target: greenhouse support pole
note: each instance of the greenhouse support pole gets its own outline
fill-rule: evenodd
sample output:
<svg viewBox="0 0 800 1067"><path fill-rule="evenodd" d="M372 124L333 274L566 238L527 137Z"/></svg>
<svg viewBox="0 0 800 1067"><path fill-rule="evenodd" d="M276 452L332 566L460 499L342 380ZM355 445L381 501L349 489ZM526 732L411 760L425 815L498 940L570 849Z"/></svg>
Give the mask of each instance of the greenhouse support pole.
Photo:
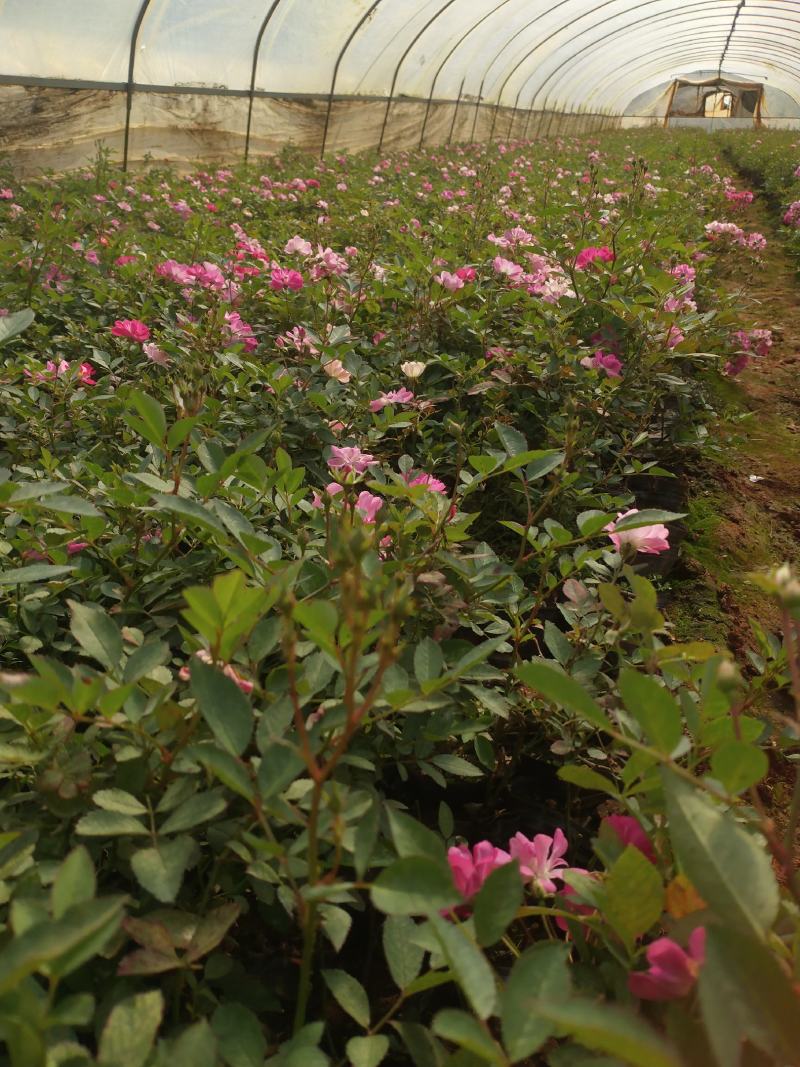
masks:
<svg viewBox="0 0 800 1067"><path fill-rule="evenodd" d="M402 54L395 68L388 96L376 152L380 154L384 140L391 107L397 82L402 65L411 51L430 26L434 23L443 12L453 4L456 0L446 0L442 7L437 10L426 22L412 39Z"/></svg>
<svg viewBox="0 0 800 1067"><path fill-rule="evenodd" d="M137 44L140 30L151 0L142 0L132 31L130 44L127 81L126 86L126 114L125 118L122 172L127 172L128 167L130 128L134 85L134 75Z"/></svg>
<svg viewBox="0 0 800 1067"><path fill-rule="evenodd" d="M472 143L474 143L476 130L478 113L480 108L483 97L483 92L485 79L485 75L480 84L476 102L470 139Z"/></svg>
<svg viewBox="0 0 800 1067"><path fill-rule="evenodd" d="M329 91L320 152L320 158L324 157L327 141L337 78L341 63L350 45L357 35L362 26L366 23L383 0L374 0L359 20L346 40L339 53L335 62L332 75L331 86Z"/></svg>
<svg viewBox="0 0 800 1067"><path fill-rule="evenodd" d="M260 26L254 47L249 92L244 154L244 162L248 161L249 156L256 77L260 50L264 35L273 15L281 0L274 0Z"/></svg>
<svg viewBox="0 0 800 1067"><path fill-rule="evenodd" d="M462 96L465 79L462 79L459 90L453 114L450 128L446 144L451 145L460 103Z"/></svg>
<svg viewBox="0 0 800 1067"><path fill-rule="evenodd" d="M664 128L668 128L670 115L677 87L677 80L673 80L666 109L663 125Z"/></svg>
<svg viewBox="0 0 800 1067"><path fill-rule="evenodd" d="M442 60L435 73L431 86L428 105L423 123L419 147L423 145L430 105L434 95L436 85L441 72L462 43L484 22L507 4L511 0L500 0L500 2L475 22L458 38ZM462 83L462 89L466 79L466 75Z"/></svg>

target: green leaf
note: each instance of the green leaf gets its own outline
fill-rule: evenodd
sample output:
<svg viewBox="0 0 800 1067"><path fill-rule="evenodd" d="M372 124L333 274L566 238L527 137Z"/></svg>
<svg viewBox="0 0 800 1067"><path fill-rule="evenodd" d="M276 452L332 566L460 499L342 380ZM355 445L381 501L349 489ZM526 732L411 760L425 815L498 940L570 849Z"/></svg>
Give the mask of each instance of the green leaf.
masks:
<svg viewBox="0 0 800 1067"><path fill-rule="evenodd" d="M103 608L96 604L86 602L81 603L68 599L71 615L70 630L85 653L111 671L116 669L122 657L123 645L119 628Z"/></svg>
<svg viewBox="0 0 800 1067"><path fill-rule="evenodd" d="M81 845L72 850L60 866L51 888L50 899L52 914L55 919L60 919L71 906L94 898L96 890L95 870L87 849Z"/></svg>
<svg viewBox="0 0 800 1067"><path fill-rule="evenodd" d="M438 1012L433 1021L432 1028L438 1036L460 1046L486 1062L502 1066L507 1062L502 1051L490 1035L473 1016L457 1009L445 1009Z"/></svg>
<svg viewBox="0 0 800 1067"><path fill-rule="evenodd" d="M71 495L54 495L49 497L43 505L49 510L66 514L90 517L100 517L101 513L91 502L83 498Z"/></svg>
<svg viewBox="0 0 800 1067"><path fill-rule="evenodd" d="M139 816L147 814L147 807L131 794L121 789L113 788L96 791L91 798L97 806L104 810L134 816Z"/></svg>
<svg viewBox="0 0 800 1067"><path fill-rule="evenodd" d="M220 814L226 809L227 803L221 790L212 790L192 796L176 809L159 829L159 834L168 834L182 832L208 821Z"/></svg>
<svg viewBox="0 0 800 1067"><path fill-rule="evenodd" d="M137 422L137 428L146 439L157 447L163 447L167 426L164 410L159 402L147 394L137 390L132 390L127 396L141 418L141 422Z"/></svg>
<svg viewBox="0 0 800 1067"><path fill-rule="evenodd" d="M420 685L438 678L444 669L444 659L439 644L430 638L426 638L416 646L414 653L414 669L416 678Z"/></svg>
<svg viewBox="0 0 800 1067"><path fill-rule="evenodd" d="M561 780L588 790L604 792L613 797L619 797L620 793L611 779L587 767L576 764L569 764L559 768L557 775Z"/></svg>
<svg viewBox="0 0 800 1067"><path fill-rule="evenodd" d="M134 835L147 835L148 831L143 824L131 816L115 812L103 811L96 811L83 816L78 822L75 828L77 834L83 836L97 836L102 837L120 835L136 836Z"/></svg>
<svg viewBox="0 0 800 1067"><path fill-rule="evenodd" d="M479 944L485 947L493 945L502 937L523 901L523 881L520 874L518 863L513 861L498 867L491 873L482 886L474 901L474 921L476 937Z"/></svg>
<svg viewBox="0 0 800 1067"><path fill-rule="evenodd" d="M399 989L403 990L419 975L425 953L423 948L413 943L411 939L417 928L412 919L402 915L389 915L383 924L383 947L386 960L392 978Z"/></svg>
<svg viewBox="0 0 800 1067"><path fill-rule="evenodd" d="M626 943L629 949L633 948L636 938L646 932L661 916L664 904L664 890L662 880L656 867L636 847L628 846L612 867L605 882L602 911L605 917Z"/></svg>
<svg viewBox="0 0 800 1067"><path fill-rule="evenodd" d="M368 1037L354 1037L347 1042L346 1051L350 1065L354 1067L378 1067L389 1051L389 1039L383 1035L373 1035Z"/></svg>
<svg viewBox="0 0 800 1067"><path fill-rule="evenodd" d="M13 568L0 572L0 585L25 584L45 580L53 580L75 572L75 566L44 564L46 563L36 563L23 567Z"/></svg>
<svg viewBox="0 0 800 1067"><path fill-rule="evenodd" d="M186 960L190 963L195 962L210 952L220 944L229 929L238 918L240 913L240 906L235 903L228 903L214 909L200 920L186 949Z"/></svg>
<svg viewBox="0 0 800 1067"><path fill-rule="evenodd" d="M194 844L190 838L182 837L168 842L160 841L157 847L151 847L137 851L131 858L131 866L136 877L142 887L163 903L173 903L180 889L185 871L194 850Z"/></svg>
<svg viewBox="0 0 800 1067"><path fill-rule="evenodd" d="M170 655L170 650L166 642L158 641L149 641L138 648L130 655L125 664L123 672L123 682L128 683L136 682L156 668L166 663Z"/></svg>
<svg viewBox="0 0 800 1067"><path fill-rule="evenodd" d="M563 463L566 457L564 452L551 450L539 454L538 458L531 461L526 467L525 474L527 481L533 481L543 477L552 471Z"/></svg>
<svg viewBox="0 0 800 1067"><path fill-rule="evenodd" d="M211 742L203 742L190 747L187 751L187 755L198 762L213 774L224 785L250 802L254 796L254 789L244 765L234 757L221 749Z"/></svg>
<svg viewBox="0 0 800 1067"><path fill-rule="evenodd" d="M257 1017L250 1009L236 1002L226 1002L217 1008L212 1018L212 1028L219 1044L219 1050L228 1067L263 1067L267 1044L263 1031Z"/></svg>
<svg viewBox="0 0 800 1067"><path fill-rule="evenodd" d="M736 1067L741 1062L742 1048L745 1038L780 1063L793 1063L800 1047L800 1016L796 994L789 979L773 955L763 944L725 928L707 926L705 960L700 970L698 988L705 1028L719 1067Z"/></svg>
<svg viewBox="0 0 800 1067"><path fill-rule="evenodd" d="M149 1055L162 1018L164 1007L162 994L155 990L136 994L117 1004L112 1008L100 1038L98 1060L101 1067L143 1067Z"/></svg>
<svg viewBox="0 0 800 1067"><path fill-rule="evenodd" d="M176 1039L169 1054L168 1061L176 1067L216 1067L217 1062L217 1043L216 1038L208 1022L204 1018L189 1027Z"/></svg>
<svg viewBox="0 0 800 1067"><path fill-rule="evenodd" d="M442 1047L426 1027L419 1023L407 1022L393 1022L392 1026L399 1033L415 1067L442 1067L444 1060L444 1052Z"/></svg>
<svg viewBox="0 0 800 1067"><path fill-rule="evenodd" d="M311 599L298 602L293 608L293 616L308 632L314 641L321 647L329 650L334 648L334 639L338 624L338 613L334 604L330 601L319 599Z"/></svg>
<svg viewBox="0 0 800 1067"><path fill-rule="evenodd" d="M768 772L769 766L768 758L763 750L753 745L740 740L732 739L724 742L713 752L711 760L711 772L713 777L717 779L730 794L736 795L746 790L763 779Z"/></svg>
<svg viewBox="0 0 800 1067"><path fill-rule="evenodd" d="M444 868L446 864L446 854L444 845L439 836L406 813L393 808L387 807L386 811L393 843L399 857L424 856L435 861Z"/></svg>
<svg viewBox="0 0 800 1067"><path fill-rule="evenodd" d="M494 422L494 428L499 437L503 447L509 456L514 456L528 449L527 441L524 435L517 430L505 424L498 422Z"/></svg>
<svg viewBox="0 0 800 1067"><path fill-rule="evenodd" d="M153 500L158 508L176 516L190 524L198 525L211 531L225 535L226 531L224 526L208 506L197 501L171 494L157 492L152 495Z"/></svg>
<svg viewBox="0 0 800 1067"><path fill-rule="evenodd" d="M668 691L651 677L633 670L625 668L619 673L619 690L626 708L641 726L645 733L649 742L665 754L670 754L675 748L682 736L682 723L680 709Z"/></svg>
<svg viewBox="0 0 800 1067"><path fill-rule="evenodd" d="M557 1002L569 998L571 990L568 962L569 950L566 945L558 943L539 943L528 950L515 962L501 1000L501 1015L503 1043L512 1062L523 1060L537 1051L556 1031L556 1027L536 1011L539 1002Z"/></svg>
<svg viewBox="0 0 800 1067"><path fill-rule="evenodd" d="M353 977L343 970L322 970L322 976L327 986L341 1008L366 1030L370 1025L370 1010L368 997L362 985Z"/></svg>
<svg viewBox="0 0 800 1067"><path fill-rule="evenodd" d="M8 943L0 953L0 995L16 988L23 979L47 965L53 973L65 974L104 947L118 927L122 917L124 898L109 897L98 900L86 900L67 909L59 919L34 925Z"/></svg>
<svg viewBox="0 0 800 1067"><path fill-rule="evenodd" d="M779 891L769 857L760 839L742 828L730 813L722 810L708 797L664 767L661 772L666 796L671 843L683 871L716 915L743 934L761 939L772 926L778 913Z"/></svg>
<svg viewBox="0 0 800 1067"><path fill-rule="evenodd" d="M588 999L576 997L570 1000L559 1001L539 1000L530 1009L551 1025L556 1032L566 1032L582 1045L601 1052L608 1052L618 1059L635 1067L683 1067L682 1061L675 1050L651 1027L633 1012Z"/></svg>
<svg viewBox="0 0 800 1067"><path fill-rule="evenodd" d="M450 753L444 753L431 757L430 762L436 766L450 774L462 777L483 777L484 772L460 756Z"/></svg>
<svg viewBox="0 0 800 1067"><path fill-rule="evenodd" d="M319 907L320 921L323 931L335 950L339 952L346 940L352 926L352 918L349 912L342 908L331 904L323 904Z"/></svg>
<svg viewBox="0 0 800 1067"><path fill-rule="evenodd" d="M573 679L562 672L546 664L530 662L515 669L516 676L529 688L533 689L549 700L580 716L600 729L604 729L610 725L605 713L598 703Z"/></svg>
<svg viewBox="0 0 800 1067"><path fill-rule="evenodd" d="M378 909L388 914L407 915L423 915L457 905L461 899L455 888L449 867L428 858L415 856L399 859L381 872L371 888L372 901Z"/></svg>
<svg viewBox="0 0 800 1067"><path fill-rule="evenodd" d="M29 307L0 318L0 347L20 334L30 326L34 320L34 313Z"/></svg>
<svg viewBox="0 0 800 1067"><path fill-rule="evenodd" d="M615 531L625 531L639 528L648 525L666 523L687 517L685 513L676 513L655 509L644 509L625 519L615 522Z"/></svg>
<svg viewBox="0 0 800 1067"><path fill-rule="evenodd" d="M495 974L485 957L462 924L445 919L435 911L429 916L429 920L448 964L475 1014L481 1019L487 1019L494 1011L496 1000Z"/></svg>
<svg viewBox="0 0 800 1067"><path fill-rule="evenodd" d="M214 666L203 663L198 657L193 657L190 670L190 682L192 691L197 700L200 710L218 742L234 756L240 756L251 741L254 722L254 715L249 702L237 685Z"/></svg>

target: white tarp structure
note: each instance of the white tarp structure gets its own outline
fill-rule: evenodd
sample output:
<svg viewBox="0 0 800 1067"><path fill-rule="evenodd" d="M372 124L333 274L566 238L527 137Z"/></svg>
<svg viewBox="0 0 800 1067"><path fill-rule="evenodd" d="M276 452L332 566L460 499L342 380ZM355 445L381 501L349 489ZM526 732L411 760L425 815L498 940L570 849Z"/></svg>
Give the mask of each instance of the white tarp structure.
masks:
<svg viewBox="0 0 800 1067"><path fill-rule="evenodd" d="M117 158L234 158L291 142L316 151L504 138L616 125L627 111L628 122L653 120L631 114L630 101L693 70L735 77L780 91L790 102L800 98L800 0L139 0L0 0L0 149L22 166L73 165L94 152L94 142L104 140Z"/></svg>

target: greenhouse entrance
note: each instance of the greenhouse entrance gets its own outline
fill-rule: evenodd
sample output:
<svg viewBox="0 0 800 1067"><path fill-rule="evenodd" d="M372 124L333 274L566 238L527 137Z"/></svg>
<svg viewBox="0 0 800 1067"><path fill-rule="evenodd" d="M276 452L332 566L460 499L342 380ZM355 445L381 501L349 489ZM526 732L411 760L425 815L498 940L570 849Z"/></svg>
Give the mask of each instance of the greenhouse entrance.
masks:
<svg viewBox="0 0 800 1067"><path fill-rule="evenodd" d="M719 77L705 80L675 79L668 91L669 101L664 121L664 126L688 124L686 120L701 120L719 122L738 120L735 125L742 125L742 120L749 120L755 126L760 126L764 86L760 83L735 81Z"/></svg>

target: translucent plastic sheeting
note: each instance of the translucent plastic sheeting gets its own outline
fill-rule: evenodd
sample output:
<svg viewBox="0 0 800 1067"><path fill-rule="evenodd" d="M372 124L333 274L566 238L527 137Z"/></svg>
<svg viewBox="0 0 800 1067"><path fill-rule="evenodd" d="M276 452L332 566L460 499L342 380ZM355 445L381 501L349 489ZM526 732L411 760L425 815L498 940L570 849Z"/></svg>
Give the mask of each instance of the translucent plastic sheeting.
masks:
<svg viewBox="0 0 800 1067"><path fill-rule="evenodd" d="M115 84L127 82L133 30L143 14L133 50L133 83L144 88L195 87L223 93L257 93L318 95L330 93L443 99L476 98L510 107L621 111L640 91L689 65L719 70L729 60L754 80L767 79L793 96L800 96L800 4L795 0L235 0L0 0L0 75Z"/></svg>

